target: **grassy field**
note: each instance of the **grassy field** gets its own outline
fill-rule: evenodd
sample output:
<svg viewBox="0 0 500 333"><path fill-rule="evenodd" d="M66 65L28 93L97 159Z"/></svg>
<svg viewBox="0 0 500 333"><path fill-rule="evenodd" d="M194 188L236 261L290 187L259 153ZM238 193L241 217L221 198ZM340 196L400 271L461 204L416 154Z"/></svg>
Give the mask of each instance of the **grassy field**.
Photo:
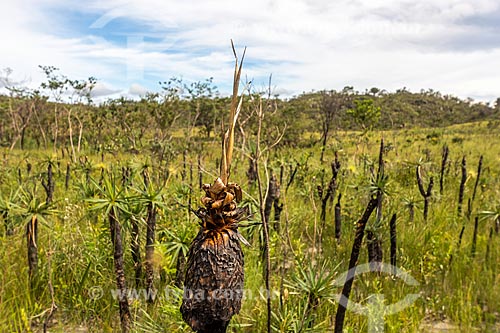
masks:
<svg viewBox="0 0 500 333"><path fill-rule="evenodd" d="M350 299L365 306L372 294L384 295L386 304L396 303L410 294L418 294L416 301L385 317L385 332L500 332L500 252L498 231L495 224L500 214L500 156L499 123L484 122L436 129L407 129L383 132L338 132L330 141L321 164L319 147L306 148L272 149L259 163L264 184L271 173L282 177L280 202L284 205L279 223L271 222L270 245L271 265L272 329L277 332L332 332L338 304L336 300L344 281L339 278L348 268L355 227L367 204L372 189L371 170L376 169L380 139L385 141L385 171L388 178L384 185L383 217L378 224L372 215L367 227L382 243L384 263L389 263L389 219L397 213L397 267L417 281L413 286L390 274L367 272L356 276ZM75 162L49 151L2 151L0 165L1 212L0 251L0 332L42 332L46 322L49 332L114 332L120 329L111 243L105 213L92 199L100 198L99 183L116 183L127 211L118 217L123 230L127 284L134 289L134 264L130 249L132 224L137 220L143 261L145 241L145 209L141 204L142 170L148 169L156 189L161 192L165 206L159 211L154 262L157 293L155 304L147 304L142 279L137 282L137 294L129 295L135 332L190 332L179 312L182 293L176 274L190 243L199 229L196 216L188 211L189 204L196 210L203 192L199 188L199 173L205 183L212 183L218 173L215 160L220 159L220 144L205 142L203 155L196 152L179 153L170 163L159 165L148 151L137 155L117 154L92 155ZM263 278L262 229L260 222L257 183L249 183L246 173L249 164L246 152L237 148L231 179L244 189L244 202L254 214L239 230L252 246L243 248L245 256L245 297L241 312L231 321L230 332L264 332L266 325L266 304ZM328 202L324 226L321 220L321 200L318 195L317 185L326 187L332 175L330 164L336 151L341 166L334 201ZM37 246L39 271L30 279L28 268L26 230L34 216L39 217ZM344 328L348 332L367 332L369 324L367 312L347 311ZM427 222L423 217L423 199L419 192L415 171L418 164L421 168L424 186L434 179ZM45 208L46 194L41 180L46 181L48 164L54 165L55 192L53 205ZM334 206L340 192L341 198L342 229L339 242L335 239ZM466 176L462 213L457 213L464 155L466 160ZM450 147L441 195L439 183L443 145ZM368 260L366 236L358 264L366 264ZM478 163L483 155L482 171L478 180ZM67 164L70 168L70 179L65 189ZM476 181L476 195L472 201Z"/></svg>

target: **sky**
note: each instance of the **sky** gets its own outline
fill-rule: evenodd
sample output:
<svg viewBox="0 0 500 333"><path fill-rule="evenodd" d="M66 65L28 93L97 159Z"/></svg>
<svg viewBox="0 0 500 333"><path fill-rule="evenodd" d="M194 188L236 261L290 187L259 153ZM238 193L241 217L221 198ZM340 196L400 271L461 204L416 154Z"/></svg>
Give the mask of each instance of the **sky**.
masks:
<svg viewBox="0 0 500 333"><path fill-rule="evenodd" d="M431 89L463 98L472 98L477 101L491 102L500 96L500 0L422 0L418 1L388 0L301 0L245 1L207 0L203 1L137 0L80 1L64 0L0 0L0 69L12 68L11 80L35 88L45 79L38 65L50 65L58 67L61 73L72 79L83 79L93 76L99 80L93 92L96 99L123 96L134 98L160 89L158 82L177 76L187 82L201 81L211 77L221 94L228 94L232 83L234 60L230 44L232 38L239 54L247 47L242 76L251 81L256 89L264 89L271 74L274 93L287 97L314 90L337 89L352 85L358 92L375 87L392 92L403 87L414 92Z"/></svg>

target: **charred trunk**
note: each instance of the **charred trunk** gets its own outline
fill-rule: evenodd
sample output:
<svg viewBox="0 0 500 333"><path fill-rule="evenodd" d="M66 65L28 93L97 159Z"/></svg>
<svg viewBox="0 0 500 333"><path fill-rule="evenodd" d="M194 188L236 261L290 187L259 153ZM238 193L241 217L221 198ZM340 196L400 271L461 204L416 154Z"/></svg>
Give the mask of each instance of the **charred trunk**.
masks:
<svg viewBox="0 0 500 333"><path fill-rule="evenodd" d="M396 270L397 260L396 262L397 254L397 234L396 223L397 217L396 213L394 213L390 221L390 260L393 272L393 275L396 275Z"/></svg>
<svg viewBox="0 0 500 333"><path fill-rule="evenodd" d="M177 287L182 288L184 280L185 274L186 262L186 258L183 251L180 251L177 258L176 267L176 272L174 284Z"/></svg>
<svg viewBox="0 0 500 333"><path fill-rule="evenodd" d="M201 229L191 245L188 254L181 311L184 320L195 332L202 333L225 332L232 317L240 311L244 282L244 258L240 244L241 236L238 232L238 222L245 218L247 213L245 209L237 208L234 199L239 202L241 198L241 190L237 184L225 185L219 177L213 185L203 185L206 195L202 200L206 208L200 208L195 214L200 218Z"/></svg>
<svg viewBox="0 0 500 333"><path fill-rule="evenodd" d="M71 175L71 167L69 161L67 164L65 179L65 189L68 190L69 186L70 179Z"/></svg>
<svg viewBox="0 0 500 333"><path fill-rule="evenodd" d="M53 167L52 162L49 162L47 169L47 181L46 183L43 179L42 182L42 186L44 187L46 194L46 203L48 204L52 203L55 186L54 180L53 177Z"/></svg>
<svg viewBox="0 0 500 333"><path fill-rule="evenodd" d="M115 273L117 289L118 289L119 300L120 318L122 333L127 333L130 331L131 321L127 294L127 290L124 267L124 256L121 232L121 228L114 209L111 209L108 214L108 218L110 225L111 238L113 246L113 252Z"/></svg>
<svg viewBox="0 0 500 333"><path fill-rule="evenodd" d="M367 231L367 237L368 259L371 272L372 271L378 272L383 259L382 244L381 240L376 235L373 231Z"/></svg>
<svg viewBox="0 0 500 333"><path fill-rule="evenodd" d="M340 242L341 234L342 221L341 212L341 199L342 195L343 194L339 193L338 200L335 206L335 237L338 243Z"/></svg>
<svg viewBox="0 0 500 333"><path fill-rule="evenodd" d="M38 240L38 219L34 215L28 223L26 228L27 250L28 257L29 277L32 278L37 274L38 268L38 246L37 248Z"/></svg>
<svg viewBox="0 0 500 333"><path fill-rule="evenodd" d="M461 169L462 175L459 189L458 204L457 210L458 216L461 216L462 210L463 201L464 197L465 185L467 178L466 158L464 155L462 161L461 165Z"/></svg>
<svg viewBox="0 0 500 333"><path fill-rule="evenodd" d="M442 159L440 173L440 178L439 182L440 186L440 192L441 196L443 194L444 182L444 177L446 168L448 161L449 149L447 145L444 145L443 148L442 155Z"/></svg>
<svg viewBox="0 0 500 333"><path fill-rule="evenodd" d="M250 184L254 184L257 179L257 169L255 155L256 154L252 153L249 159L249 167L247 171L247 177Z"/></svg>
<svg viewBox="0 0 500 333"><path fill-rule="evenodd" d="M132 257L134 264L135 277L135 281L136 289L140 287L142 275L142 265L140 249L140 244L139 225L138 221L136 217L132 216L131 219L132 230L131 231L131 251Z"/></svg>
<svg viewBox="0 0 500 333"><path fill-rule="evenodd" d="M146 269L146 283L147 295L152 295L154 276L153 262L154 250L155 234L156 220L156 216L157 212L154 206L150 203L148 206L147 219L146 244L146 263L145 261ZM148 303L151 303L155 300L153 298L148 296Z"/></svg>

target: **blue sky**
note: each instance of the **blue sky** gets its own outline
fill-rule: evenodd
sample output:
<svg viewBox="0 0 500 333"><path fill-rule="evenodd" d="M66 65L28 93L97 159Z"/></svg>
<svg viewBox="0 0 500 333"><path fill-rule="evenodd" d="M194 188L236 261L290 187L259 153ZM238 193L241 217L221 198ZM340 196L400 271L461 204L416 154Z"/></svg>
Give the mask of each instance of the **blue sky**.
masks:
<svg viewBox="0 0 500 333"><path fill-rule="evenodd" d="M248 47L243 75L254 82L257 88L265 86L271 73L276 93L286 97L310 90L341 89L348 84L361 91L374 87L392 91L404 87L412 91L429 88L464 98L471 97L479 101L494 101L500 94L500 4L498 0L422 0L417 2L400 0L334 1L313 0L195 1L144 0L74 1L52 0L1 0L0 5L0 33L1 39L0 68L13 68L12 78L32 87L38 86L44 77L37 65L52 65L60 68L62 73L71 78L82 79L93 75L100 81L94 93L101 99L123 95L133 97L159 89L158 81L164 81L175 76L189 82L214 77L214 83L224 95L230 91L234 61L230 47L230 39L234 40L238 50Z"/></svg>

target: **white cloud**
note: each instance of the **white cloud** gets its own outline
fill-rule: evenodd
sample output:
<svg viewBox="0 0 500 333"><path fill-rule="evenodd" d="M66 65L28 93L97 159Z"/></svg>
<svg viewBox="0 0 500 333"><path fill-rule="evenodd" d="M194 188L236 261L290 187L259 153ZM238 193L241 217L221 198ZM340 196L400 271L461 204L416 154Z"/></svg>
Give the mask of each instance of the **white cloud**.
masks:
<svg viewBox="0 0 500 333"><path fill-rule="evenodd" d="M147 88L144 87L138 84L134 83L129 87L128 94L132 95L133 96L145 96L148 91Z"/></svg>
<svg viewBox="0 0 500 333"><path fill-rule="evenodd" d="M500 32L485 24L464 23L469 17L481 22L481 18L500 10L500 2L493 0L422 0L322 1L302 0L206 1L121 0L76 2L69 4L63 0L21 1L0 4L0 11L7 14L0 27L4 52L0 53L0 67L11 67L17 72L32 76L33 85L44 79L37 64L57 65L69 77L82 79L92 75L112 86L111 91L120 90L136 96L147 90L157 89L157 81L179 76L192 81L214 76L214 84L227 91L232 77L233 60L228 39L233 38L238 46L248 45L247 62L244 75L255 79L257 85L266 85L269 74L273 73L273 81L279 91L297 93L314 89L339 89L348 84L360 90L376 87L392 90L405 86L412 90L431 88L463 97L469 96L488 100L500 95L500 78L493 71L500 66ZM58 26L58 20L53 15L55 9L78 12L82 15L93 15L87 27ZM112 38L117 33L111 30L112 22L121 19L142 23L133 38L129 31L128 44L118 43ZM59 34L61 30L75 32L70 36Z"/></svg>
<svg viewBox="0 0 500 333"><path fill-rule="evenodd" d="M105 97L116 94L121 92L123 90L117 89L115 89L101 82L97 82L93 89L92 90L92 94L91 92L92 97Z"/></svg>

